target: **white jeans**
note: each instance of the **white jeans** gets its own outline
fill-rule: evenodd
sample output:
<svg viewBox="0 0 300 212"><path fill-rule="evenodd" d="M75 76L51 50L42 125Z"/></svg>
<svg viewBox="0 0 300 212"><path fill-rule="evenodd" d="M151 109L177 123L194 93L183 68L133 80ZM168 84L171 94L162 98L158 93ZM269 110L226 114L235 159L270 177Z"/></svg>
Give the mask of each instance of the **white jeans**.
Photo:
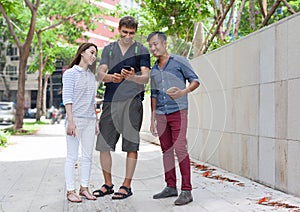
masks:
<svg viewBox="0 0 300 212"><path fill-rule="evenodd" d="M67 147L67 155L65 165L65 175L66 187L67 191L74 190L75 188L74 182L75 174L75 165L78 159L79 142L81 146L81 186L88 187L89 185L90 176L92 161L93 150L96 136L95 135L95 127L96 121L95 119L79 118L73 118L76 126L76 137L72 136L66 135ZM67 127L68 122L65 126Z"/></svg>

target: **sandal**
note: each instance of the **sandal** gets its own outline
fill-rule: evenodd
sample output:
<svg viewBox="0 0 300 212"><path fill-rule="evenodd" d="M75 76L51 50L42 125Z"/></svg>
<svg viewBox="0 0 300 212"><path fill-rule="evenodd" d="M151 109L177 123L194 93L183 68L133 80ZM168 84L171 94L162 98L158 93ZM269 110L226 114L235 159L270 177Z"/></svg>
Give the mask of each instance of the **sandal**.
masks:
<svg viewBox="0 0 300 212"><path fill-rule="evenodd" d="M67 195L66 193L67 198L70 202L79 203L83 201L81 199L80 196L77 195L75 190L70 190L72 191L67 191Z"/></svg>
<svg viewBox="0 0 300 212"><path fill-rule="evenodd" d="M125 199L126 198L134 194L132 192L131 190L132 189L125 186L121 186L119 189L120 191L121 189L126 191L128 193L116 192L115 192L113 197L112 198L112 199L117 200Z"/></svg>
<svg viewBox="0 0 300 212"><path fill-rule="evenodd" d="M113 186L114 186L112 183L112 186L109 186L105 184L103 184L101 188L105 188L106 190L107 191L102 191L101 189L93 191L93 195L96 197L102 197L106 195L108 195L114 193Z"/></svg>
<svg viewBox="0 0 300 212"><path fill-rule="evenodd" d="M84 196L86 199L91 200L95 200L97 199L96 196L92 195L91 194L89 191L88 187L84 187L80 186L79 196L80 194L80 196Z"/></svg>

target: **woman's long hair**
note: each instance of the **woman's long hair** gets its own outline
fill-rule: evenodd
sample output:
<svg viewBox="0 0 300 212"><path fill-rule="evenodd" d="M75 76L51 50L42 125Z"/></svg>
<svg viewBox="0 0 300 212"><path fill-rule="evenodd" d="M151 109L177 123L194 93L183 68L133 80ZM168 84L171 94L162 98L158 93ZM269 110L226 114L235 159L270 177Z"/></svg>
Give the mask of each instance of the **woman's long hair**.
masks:
<svg viewBox="0 0 300 212"><path fill-rule="evenodd" d="M77 52L74 59L73 60L68 67L68 69L73 67L74 65L78 65L80 63L81 59L81 53L83 52L91 46L94 46L95 47L97 52L98 52L98 49L96 45L92 43L82 43L78 48ZM89 67L90 71L91 70L94 74L96 70L96 64L97 58L94 63L90 66Z"/></svg>

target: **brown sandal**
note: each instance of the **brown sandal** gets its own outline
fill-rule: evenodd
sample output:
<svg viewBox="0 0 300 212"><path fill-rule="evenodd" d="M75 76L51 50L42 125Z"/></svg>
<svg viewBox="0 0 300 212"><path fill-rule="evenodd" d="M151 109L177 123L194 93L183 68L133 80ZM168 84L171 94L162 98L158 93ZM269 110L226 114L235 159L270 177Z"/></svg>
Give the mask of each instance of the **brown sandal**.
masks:
<svg viewBox="0 0 300 212"><path fill-rule="evenodd" d="M77 195L75 190L70 190L72 191L67 191L67 195L66 195L68 200L71 202L78 203L82 202L81 198L79 198L81 197Z"/></svg>
<svg viewBox="0 0 300 212"><path fill-rule="evenodd" d="M96 200L97 198L96 196L92 195L89 191L88 187L84 187L80 186L80 188L79 195L83 196L87 199L90 200Z"/></svg>

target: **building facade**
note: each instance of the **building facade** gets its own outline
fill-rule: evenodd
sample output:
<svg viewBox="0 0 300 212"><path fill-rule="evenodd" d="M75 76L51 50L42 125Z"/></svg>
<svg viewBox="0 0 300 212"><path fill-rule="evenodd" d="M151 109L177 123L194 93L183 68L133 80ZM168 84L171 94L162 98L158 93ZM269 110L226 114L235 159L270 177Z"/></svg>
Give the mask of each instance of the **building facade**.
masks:
<svg viewBox="0 0 300 212"><path fill-rule="evenodd" d="M0 101L12 101L16 103L17 99L18 79L20 50L13 44L6 42L0 49ZM93 31L88 31L83 34L89 37L89 42L95 43L99 49L101 49L112 41L116 36L119 19L112 17L103 17L104 21L102 22L97 22L97 28ZM62 74L68 64L62 64L58 61L56 64L56 70L51 77L51 83L48 84L47 93L47 100L49 99L51 89L53 93L53 106L58 107L62 100L62 96L61 92L62 88ZM24 104L24 109L32 108L32 109L36 107L36 101L38 86L38 72L33 73L27 72L26 75L25 89ZM121 0L102 0L101 2L95 1L94 4L100 8L110 9L114 9ZM34 56L31 56L28 60L27 64L29 64ZM46 108L51 107L48 100L47 102ZM35 55L34 49L32 49L32 55Z"/></svg>

